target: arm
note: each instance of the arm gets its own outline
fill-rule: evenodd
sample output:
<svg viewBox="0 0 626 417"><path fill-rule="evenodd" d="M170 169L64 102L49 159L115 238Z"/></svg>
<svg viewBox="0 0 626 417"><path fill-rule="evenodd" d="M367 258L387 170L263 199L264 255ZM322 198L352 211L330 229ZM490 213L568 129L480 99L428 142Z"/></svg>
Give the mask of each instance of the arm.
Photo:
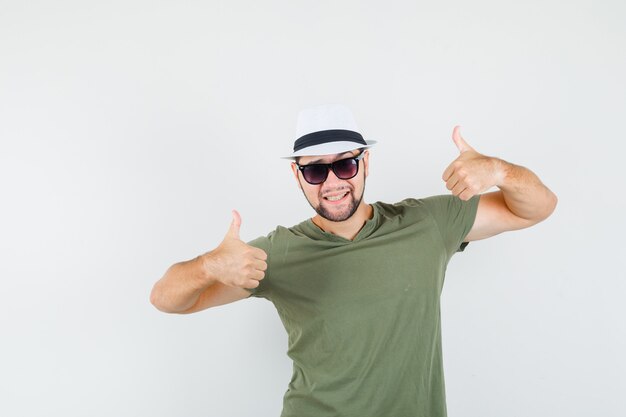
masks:
<svg viewBox="0 0 626 417"><path fill-rule="evenodd" d="M512 164L497 158L490 157L480 154L468 145L460 135L459 128L455 127L453 134L453 139L462 154L449 165L443 175L447 188L463 200L468 200L473 196L496 186L501 190L481 195L474 224L464 241L484 239L506 231L517 230L529 227L549 217L556 207L557 201L556 195L546 187L534 173L526 168Z"/></svg>
<svg viewBox="0 0 626 417"><path fill-rule="evenodd" d="M238 213L234 211L234 218L229 231L220 245L214 250L191 260L178 263L171 266L160 280L154 285L150 297L150 301L155 307L163 312L185 314L191 313L211 307L236 301L247 297L250 293L243 288L256 288L264 277L267 266L266 262L267 256L263 250L250 246L239 239L239 229L241 221Z"/></svg>

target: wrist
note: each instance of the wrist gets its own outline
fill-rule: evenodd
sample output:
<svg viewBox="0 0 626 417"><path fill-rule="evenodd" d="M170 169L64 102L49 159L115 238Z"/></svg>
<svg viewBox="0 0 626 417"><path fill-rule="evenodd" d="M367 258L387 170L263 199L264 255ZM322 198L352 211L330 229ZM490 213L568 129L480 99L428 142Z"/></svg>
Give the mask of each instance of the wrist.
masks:
<svg viewBox="0 0 626 417"><path fill-rule="evenodd" d="M497 158L491 158L494 164L495 180L495 185L498 187L506 187L507 184L510 177L511 170L513 165L501 159Z"/></svg>
<svg viewBox="0 0 626 417"><path fill-rule="evenodd" d="M204 287L208 286L218 281L217 265L216 258L214 251L211 251L197 257L200 269L200 279Z"/></svg>

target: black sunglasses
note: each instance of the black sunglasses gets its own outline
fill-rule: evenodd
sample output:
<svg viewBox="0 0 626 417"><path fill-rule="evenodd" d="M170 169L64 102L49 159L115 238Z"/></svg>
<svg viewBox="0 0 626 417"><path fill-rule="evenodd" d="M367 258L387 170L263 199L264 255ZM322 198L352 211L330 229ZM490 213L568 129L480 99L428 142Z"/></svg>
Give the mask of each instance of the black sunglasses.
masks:
<svg viewBox="0 0 626 417"><path fill-rule="evenodd" d="M309 184L315 185L323 183L327 179L330 168L338 178L344 180L350 179L356 176L358 172L359 162L365 154L361 153L359 156L338 160L327 164L319 163L304 165L300 165L296 163L297 167L301 171L304 178Z"/></svg>

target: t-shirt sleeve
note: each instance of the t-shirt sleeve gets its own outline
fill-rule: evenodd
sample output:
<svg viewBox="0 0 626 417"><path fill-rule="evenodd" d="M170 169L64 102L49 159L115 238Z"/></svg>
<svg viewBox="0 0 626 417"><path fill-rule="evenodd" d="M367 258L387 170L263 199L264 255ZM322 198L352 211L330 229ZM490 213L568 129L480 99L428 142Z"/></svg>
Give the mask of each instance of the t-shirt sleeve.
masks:
<svg viewBox="0 0 626 417"><path fill-rule="evenodd" d="M438 195L422 199L438 227L449 259L456 252L463 251L469 242L463 242L473 225L476 216L480 195L476 195L469 200L465 201L453 195Z"/></svg>
<svg viewBox="0 0 626 417"><path fill-rule="evenodd" d="M263 250L267 255L267 267L264 278L259 281L259 286L252 288L246 288L244 289L250 292L249 298L251 296L260 297L264 297L264 293L266 292L268 285L268 277L269 275L271 262L270 261L271 239L273 232L266 236L262 236L248 242L246 243L249 245Z"/></svg>

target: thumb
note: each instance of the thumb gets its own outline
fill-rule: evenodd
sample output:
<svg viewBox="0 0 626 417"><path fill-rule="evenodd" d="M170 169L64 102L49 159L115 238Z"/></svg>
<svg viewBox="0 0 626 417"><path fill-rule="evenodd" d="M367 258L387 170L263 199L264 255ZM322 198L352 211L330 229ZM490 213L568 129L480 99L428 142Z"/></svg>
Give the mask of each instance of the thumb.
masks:
<svg viewBox="0 0 626 417"><path fill-rule="evenodd" d="M460 133L460 126L456 125L458 126L455 126L453 131L452 138L459 151L462 153L469 151L474 149L463 139L463 138Z"/></svg>
<svg viewBox="0 0 626 417"><path fill-rule="evenodd" d="M233 218L229 229L227 233L227 237L230 237L235 239L239 239L239 235L241 222L241 218L239 213L235 210L232 210L232 212Z"/></svg>

